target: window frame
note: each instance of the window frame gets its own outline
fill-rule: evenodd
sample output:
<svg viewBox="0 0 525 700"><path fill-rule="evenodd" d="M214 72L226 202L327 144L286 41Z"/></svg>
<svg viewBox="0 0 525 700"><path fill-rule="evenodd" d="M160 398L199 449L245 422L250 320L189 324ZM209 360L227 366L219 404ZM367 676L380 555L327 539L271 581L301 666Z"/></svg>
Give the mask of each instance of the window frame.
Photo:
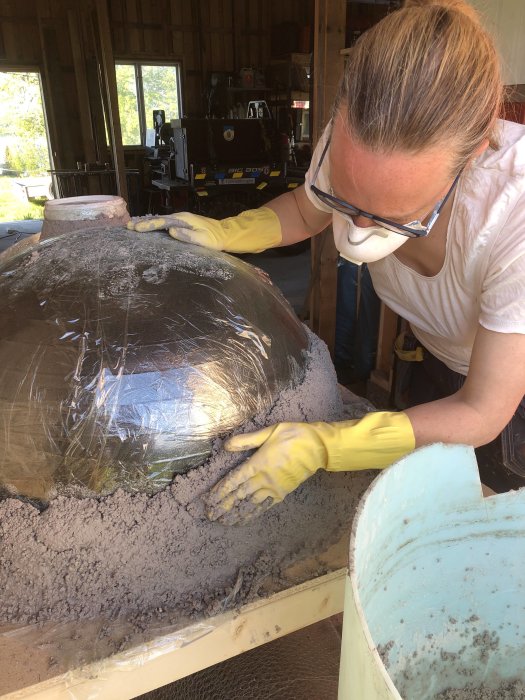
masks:
<svg viewBox="0 0 525 700"><path fill-rule="evenodd" d="M51 113L48 113L48 105L52 104L45 78L43 67L37 64L29 64L21 63L19 64L7 63L0 66L0 71L6 73L34 73L38 75L41 102L47 146L49 165L51 170L55 169L55 159L57 155L56 149L54 144L57 137L54 121L50 119Z"/></svg>
<svg viewBox="0 0 525 700"><path fill-rule="evenodd" d="M115 58L115 68L119 65L130 65L134 67L135 80L139 123L140 143L124 145L124 148L135 148L138 146L144 146L146 142L147 119L145 111L142 71L142 66L156 66L173 67L177 68L176 74L177 78L177 91L179 115L183 115L183 106L181 85L182 81L182 60L176 60L171 61L161 60L149 60L123 59Z"/></svg>

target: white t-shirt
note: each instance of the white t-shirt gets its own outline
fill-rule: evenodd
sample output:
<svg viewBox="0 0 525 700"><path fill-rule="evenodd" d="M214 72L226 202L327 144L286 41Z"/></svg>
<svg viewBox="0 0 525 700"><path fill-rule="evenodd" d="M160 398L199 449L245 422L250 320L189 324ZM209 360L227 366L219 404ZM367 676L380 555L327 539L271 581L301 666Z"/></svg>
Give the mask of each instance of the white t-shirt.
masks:
<svg viewBox="0 0 525 700"><path fill-rule="evenodd" d="M525 333L525 126L500 120L499 127L500 150L487 149L461 177L458 183L448 230L445 261L439 273L431 278L422 275L401 263L393 253L369 266L375 290L384 303L409 322L416 337L428 350L456 372L467 375L475 334L479 324L489 330L506 333ZM306 180L306 195L317 208L333 213L333 227L344 225L344 220L318 200L309 188L326 136L326 131L316 148ZM321 189L329 191L329 158L325 157L316 184Z"/></svg>

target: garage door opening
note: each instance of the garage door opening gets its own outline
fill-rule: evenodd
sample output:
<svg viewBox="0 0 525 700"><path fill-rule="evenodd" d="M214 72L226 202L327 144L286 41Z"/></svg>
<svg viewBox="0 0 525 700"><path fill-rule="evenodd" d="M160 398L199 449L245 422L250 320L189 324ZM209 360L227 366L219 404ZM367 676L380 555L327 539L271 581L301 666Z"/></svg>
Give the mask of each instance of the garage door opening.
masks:
<svg viewBox="0 0 525 700"><path fill-rule="evenodd" d="M44 202L52 197L51 186L49 148L45 122L40 77L39 72L0 71L0 92L2 96L0 103L0 222L18 221L28 219L42 219Z"/></svg>

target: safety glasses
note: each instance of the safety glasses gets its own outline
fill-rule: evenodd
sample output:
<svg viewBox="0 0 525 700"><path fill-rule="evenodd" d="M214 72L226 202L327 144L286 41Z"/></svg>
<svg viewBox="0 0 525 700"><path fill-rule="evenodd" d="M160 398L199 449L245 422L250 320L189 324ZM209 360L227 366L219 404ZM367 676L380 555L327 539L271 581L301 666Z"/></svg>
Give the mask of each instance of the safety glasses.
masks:
<svg viewBox="0 0 525 700"><path fill-rule="evenodd" d="M322 164L329 147L331 139L328 139L326 144L322 152L321 157L315 171L310 188L322 202L339 213L348 216L361 216L369 219L381 226L393 232L412 238L417 238L427 236L438 218L443 208L453 192L456 186L462 171L458 173L445 197L438 202L429 217L426 226L419 220L415 220L403 225L385 218L370 213L357 208L346 201L335 196L332 190L328 193L318 188L315 184Z"/></svg>

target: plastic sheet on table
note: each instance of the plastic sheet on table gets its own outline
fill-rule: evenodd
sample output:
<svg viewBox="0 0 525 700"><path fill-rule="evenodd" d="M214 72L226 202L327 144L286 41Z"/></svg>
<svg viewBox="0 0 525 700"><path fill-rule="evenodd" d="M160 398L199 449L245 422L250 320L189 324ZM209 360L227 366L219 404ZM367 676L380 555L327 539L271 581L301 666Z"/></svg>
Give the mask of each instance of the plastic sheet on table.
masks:
<svg viewBox="0 0 525 700"><path fill-rule="evenodd" d="M0 627L0 697L51 700L62 698L71 700L132 697L178 679L340 612L342 608L345 570L340 569L324 576L317 577L241 607L201 620L185 620L167 611L159 611L157 618L150 618L141 626L141 618L106 620L100 619L53 624Z"/></svg>

